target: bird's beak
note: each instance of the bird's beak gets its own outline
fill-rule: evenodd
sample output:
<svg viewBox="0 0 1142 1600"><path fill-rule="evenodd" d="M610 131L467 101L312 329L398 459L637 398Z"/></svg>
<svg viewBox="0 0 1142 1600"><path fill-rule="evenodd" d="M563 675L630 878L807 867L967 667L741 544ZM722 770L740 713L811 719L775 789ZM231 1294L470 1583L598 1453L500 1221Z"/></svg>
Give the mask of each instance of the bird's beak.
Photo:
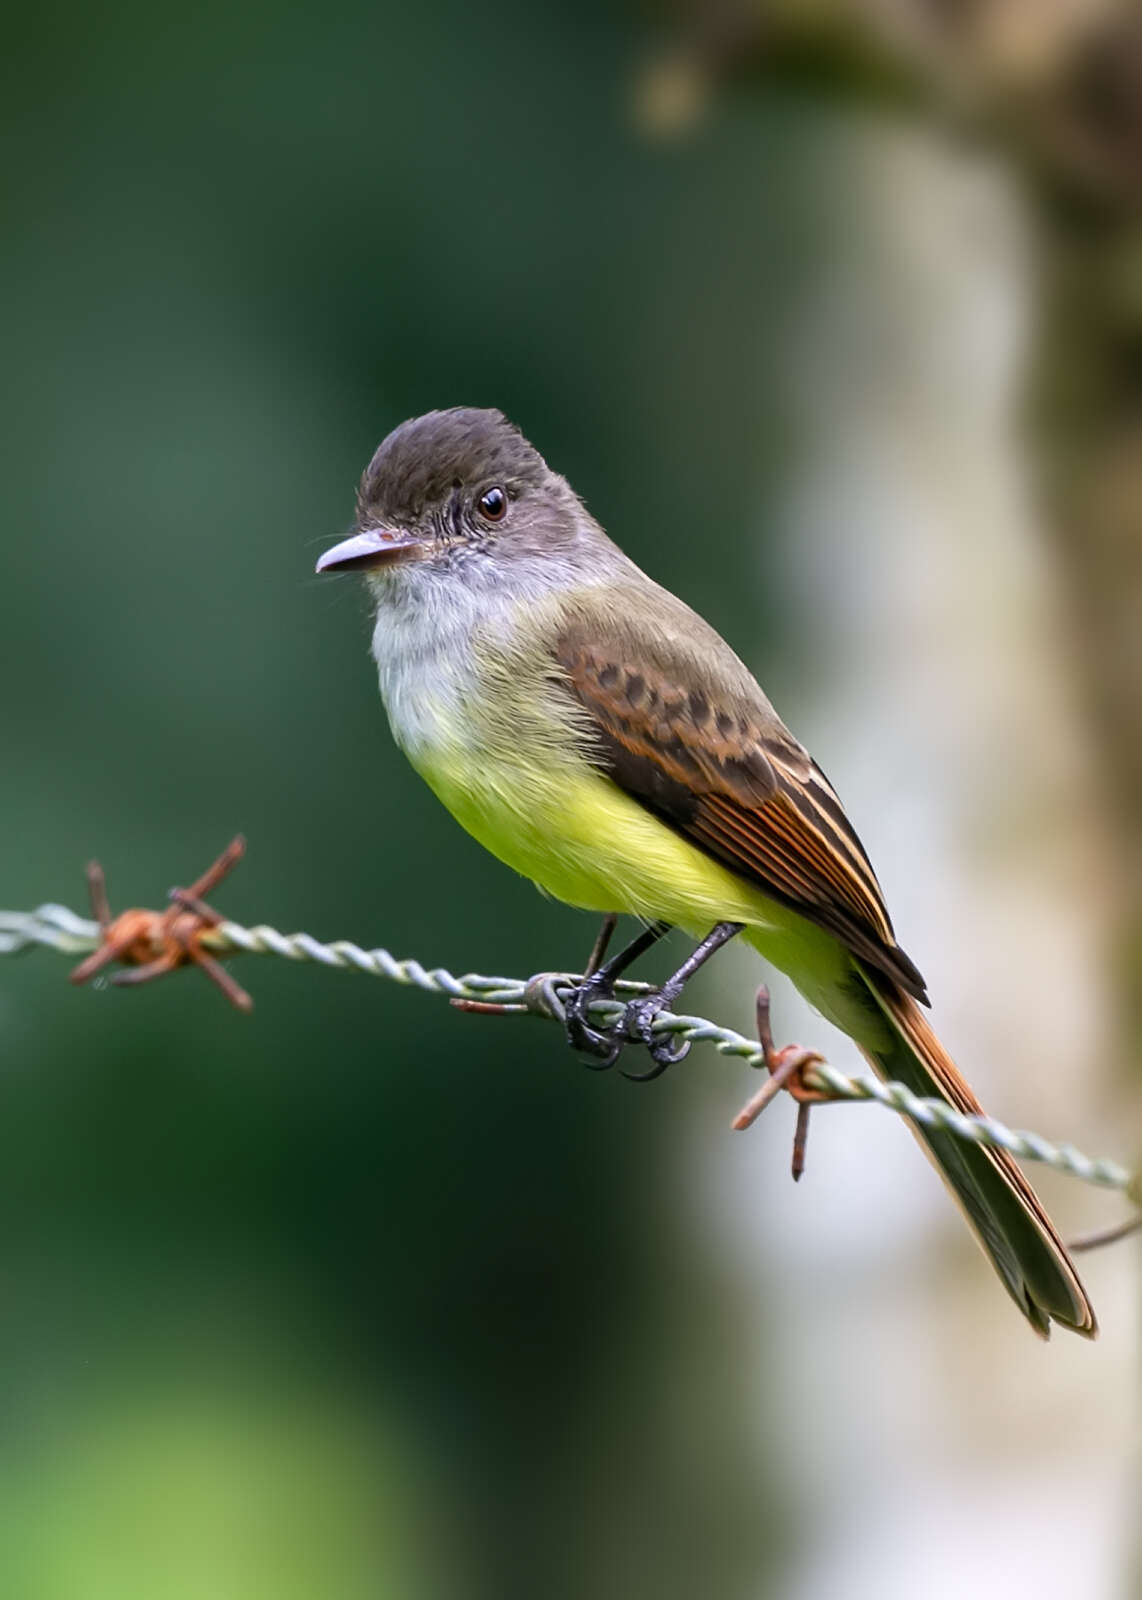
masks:
<svg viewBox="0 0 1142 1600"><path fill-rule="evenodd" d="M316 564L316 573L331 572L363 571L405 560L424 545L423 539L406 531L383 528L374 528L361 531L342 541L324 553Z"/></svg>

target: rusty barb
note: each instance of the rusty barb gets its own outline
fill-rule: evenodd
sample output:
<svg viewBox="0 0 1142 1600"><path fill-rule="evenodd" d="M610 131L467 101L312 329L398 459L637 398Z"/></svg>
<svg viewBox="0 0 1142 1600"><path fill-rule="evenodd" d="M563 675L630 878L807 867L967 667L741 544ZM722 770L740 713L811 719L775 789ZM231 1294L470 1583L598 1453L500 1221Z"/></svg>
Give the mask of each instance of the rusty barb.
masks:
<svg viewBox="0 0 1142 1600"><path fill-rule="evenodd" d="M169 893L170 906L163 912L133 907L112 918L103 869L97 861L88 863L87 874L92 911L100 930L101 941L97 949L69 973L71 983L85 984L113 962L122 962L126 970L116 972L109 981L120 986L143 984L165 975L184 965L194 965L203 971L237 1009L248 1013L254 1005L251 996L238 984L206 947L210 934L226 920L203 899L234 869L245 853L245 839L239 834L190 888L172 888Z"/></svg>

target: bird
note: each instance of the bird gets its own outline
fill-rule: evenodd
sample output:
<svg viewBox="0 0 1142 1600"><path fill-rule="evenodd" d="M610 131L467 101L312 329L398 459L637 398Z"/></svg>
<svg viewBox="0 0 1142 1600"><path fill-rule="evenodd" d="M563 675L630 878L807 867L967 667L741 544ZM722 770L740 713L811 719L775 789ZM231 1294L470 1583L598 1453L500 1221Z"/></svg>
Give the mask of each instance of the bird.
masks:
<svg viewBox="0 0 1142 1600"><path fill-rule="evenodd" d="M709 623L644 572L611 540L571 486L499 410L459 406L405 420L381 442L359 481L352 533L320 556L318 573L363 573L376 614L371 647L394 741L453 817L492 854L558 900L605 916L592 962L566 1002L568 1039L604 1067L632 1044L646 1045L656 1075L681 1054L652 1024L705 959L738 935L789 978L812 1007L852 1039L877 1073L974 1116L982 1108L928 1021L926 981L897 941L874 869L829 780L783 722L745 664ZM1046 1338L1053 1322L1090 1338L1097 1334L1096 1316L1054 1224L1009 1152L961 1142L945 1131L909 1123L1011 1297L1035 1332ZM691 955L661 987L627 1002L618 1023L604 1029L590 1011L626 967L672 927L698 941ZM643 920L640 937L608 963L601 959L620 912Z"/></svg>

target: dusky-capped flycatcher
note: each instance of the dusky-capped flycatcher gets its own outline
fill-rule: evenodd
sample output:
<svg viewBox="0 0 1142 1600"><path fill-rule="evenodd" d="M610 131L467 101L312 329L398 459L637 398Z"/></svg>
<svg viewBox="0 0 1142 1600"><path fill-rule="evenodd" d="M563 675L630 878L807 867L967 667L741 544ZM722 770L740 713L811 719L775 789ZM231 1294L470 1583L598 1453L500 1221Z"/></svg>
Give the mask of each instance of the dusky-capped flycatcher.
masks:
<svg viewBox="0 0 1142 1600"><path fill-rule="evenodd" d="M498 411L456 408L405 421L382 442L359 483L355 532L321 557L316 570L364 572L377 612L372 648L394 738L455 819L492 853L565 903L609 914L629 912L650 924L640 939L586 982L567 1008L571 1042L610 1063L628 1038L645 1042L660 1069L677 1056L650 1024L707 956L739 932L858 1046L879 1074L973 1114L981 1107L924 1017L925 981L896 941L877 879L830 783L781 721L744 664L707 622L647 576L613 544L567 483ZM912 1125L1012 1297L1037 1332L1046 1336L1052 1320L1089 1337L1097 1332L1094 1312L1056 1230L1011 1155ZM702 942L655 996L630 1002L620 1026L608 1034L589 1024L587 1006L635 955L674 925Z"/></svg>

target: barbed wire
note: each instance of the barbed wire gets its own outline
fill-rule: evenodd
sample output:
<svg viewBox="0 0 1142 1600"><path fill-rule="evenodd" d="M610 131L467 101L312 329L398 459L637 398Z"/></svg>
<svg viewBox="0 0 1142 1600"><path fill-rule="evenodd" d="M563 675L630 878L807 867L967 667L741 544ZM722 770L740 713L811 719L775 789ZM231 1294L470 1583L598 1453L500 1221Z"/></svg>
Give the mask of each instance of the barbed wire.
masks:
<svg viewBox="0 0 1142 1600"><path fill-rule="evenodd" d="M427 968L414 958L399 959L383 948L366 949L350 940L321 941L306 932L286 934L266 924L248 927L224 919L200 934L201 942L216 954L242 952L360 972L473 1006L563 1021L565 996L580 978L572 973L539 973L526 980L469 973L458 976L441 967ZM941 1129L968 1143L1005 1149L1019 1159L1037 1162L1085 1182L1121 1191L1142 1204L1142 1183L1126 1166L1107 1158L1091 1158L1068 1142L1054 1142L1034 1132L1014 1130L992 1117L965 1115L939 1099L918 1097L903 1083L849 1075L816 1058L802 1071L805 1085L841 1100L873 1102L927 1127ZM104 938L98 923L51 902L29 912L0 912L0 955L16 955L36 947L67 955L82 955L99 949ZM721 1054L755 1067L766 1065L761 1043L708 1019L663 1011L654 1020L653 1033L711 1045ZM622 1000L596 999L589 1008L603 1022L616 1020L623 1010ZM620 981L615 992L629 996L648 993L649 985Z"/></svg>

